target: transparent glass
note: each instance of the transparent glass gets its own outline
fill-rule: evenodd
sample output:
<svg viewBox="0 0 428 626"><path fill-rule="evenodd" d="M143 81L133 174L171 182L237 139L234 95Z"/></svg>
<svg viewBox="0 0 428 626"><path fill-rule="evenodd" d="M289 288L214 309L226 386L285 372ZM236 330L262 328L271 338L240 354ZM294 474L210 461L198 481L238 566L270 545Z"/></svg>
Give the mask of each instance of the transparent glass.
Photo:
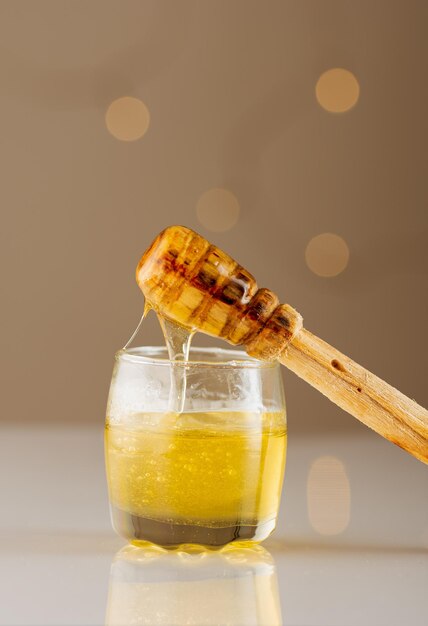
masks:
<svg viewBox="0 0 428 626"><path fill-rule="evenodd" d="M108 402L105 438L106 464L112 522L117 533L136 545L147 541L164 546L191 544L218 546L240 541L263 541L275 528L284 473L287 435L284 395L278 364L257 361L238 351L207 348L192 349L190 361L169 361L165 348L148 348L125 349L117 353ZM179 386L180 406L176 406Z"/></svg>

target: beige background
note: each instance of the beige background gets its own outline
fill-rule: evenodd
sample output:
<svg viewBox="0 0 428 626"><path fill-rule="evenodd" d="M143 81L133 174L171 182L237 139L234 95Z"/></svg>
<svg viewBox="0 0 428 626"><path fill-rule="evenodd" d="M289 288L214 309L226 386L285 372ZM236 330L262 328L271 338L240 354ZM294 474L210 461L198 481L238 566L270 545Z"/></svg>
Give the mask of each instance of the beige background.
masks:
<svg viewBox="0 0 428 626"><path fill-rule="evenodd" d="M428 4L423 0L207 1L13 0L0 2L0 92L3 332L2 417L3 421L102 422L114 353L130 336L142 312L143 298L134 281L135 263L157 233L169 223L182 223L200 231L253 272L261 285L269 286L304 315L306 326L421 403L426 405L427 235L427 197L426 164L427 137ZM291 374L285 373L290 432L343 428L355 432L365 428ZM360 83L360 98L354 110L338 115L325 112L315 100L315 85L321 73L334 66L352 70ZM105 113L112 100L128 95L143 99L151 114L147 135L135 142L119 142L106 130ZM335 278L319 278L305 265L305 248L311 237L324 232L335 232L347 241L351 255L347 269ZM225 233L211 233L197 222L196 204L201 194L214 187L225 187L234 193L241 207L239 222ZM142 344L161 342L155 319L149 319L141 336Z"/></svg>

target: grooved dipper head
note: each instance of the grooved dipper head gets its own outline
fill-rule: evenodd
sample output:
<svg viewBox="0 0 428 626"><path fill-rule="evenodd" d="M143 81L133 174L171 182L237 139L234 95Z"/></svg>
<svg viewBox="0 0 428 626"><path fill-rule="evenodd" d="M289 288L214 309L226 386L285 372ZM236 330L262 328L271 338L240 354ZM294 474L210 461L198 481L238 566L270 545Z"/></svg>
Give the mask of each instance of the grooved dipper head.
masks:
<svg viewBox="0 0 428 626"><path fill-rule="evenodd" d="M275 359L302 327L301 316L288 305L280 305L276 295L268 289L259 289L253 276L228 255L193 231L183 226L171 226L161 232L141 258L136 271L136 279L147 300L158 313L183 327L223 338L230 343L245 345L248 353L261 359Z"/></svg>

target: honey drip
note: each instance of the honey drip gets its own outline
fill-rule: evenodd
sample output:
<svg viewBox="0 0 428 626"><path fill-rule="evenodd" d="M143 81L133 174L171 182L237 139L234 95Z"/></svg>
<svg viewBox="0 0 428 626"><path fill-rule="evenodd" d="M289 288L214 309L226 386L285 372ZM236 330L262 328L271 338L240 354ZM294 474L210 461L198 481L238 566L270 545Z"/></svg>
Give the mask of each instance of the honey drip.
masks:
<svg viewBox="0 0 428 626"><path fill-rule="evenodd" d="M191 341L194 333L170 321L157 313L158 320L162 329L170 361L188 361ZM169 410L176 413L182 413L184 409L186 392L186 367L181 365L177 366L172 365L171 370L171 385L169 399Z"/></svg>
<svg viewBox="0 0 428 626"><path fill-rule="evenodd" d="M196 331L191 331L169 320L160 314L146 299L143 313L139 322L135 330L123 348L124 351L129 347L139 332L144 320L152 309L155 311L162 330L170 361L189 361L190 343ZM176 413L182 413L184 409L186 390L186 370L185 366L174 367L172 364L171 371L171 383L169 399L169 410Z"/></svg>
<svg viewBox="0 0 428 626"><path fill-rule="evenodd" d="M143 321L148 314L152 308L152 306L146 299L143 313L137 326L131 336L123 347L122 349L125 350L129 347L139 332L141 328Z"/></svg>

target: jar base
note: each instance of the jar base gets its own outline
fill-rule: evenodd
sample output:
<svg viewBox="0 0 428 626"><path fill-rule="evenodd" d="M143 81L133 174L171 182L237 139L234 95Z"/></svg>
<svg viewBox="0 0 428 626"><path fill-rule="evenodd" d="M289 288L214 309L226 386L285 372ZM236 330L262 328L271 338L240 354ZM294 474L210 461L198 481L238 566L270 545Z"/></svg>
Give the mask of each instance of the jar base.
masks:
<svg viewBox="0 0 428 626"><path fill-rule="evenodd" d="M217 526L219 527L164 522L138 516L113 506L111 512L113 525L116 531L134 545L138 545L138 542L150 542L165 547L174 547L184 544L196 544L208 546L222 546L234 542L260 542L267 538L275 528L275 519L257 522L253 524L235 524L228 526Z"/></svg>

